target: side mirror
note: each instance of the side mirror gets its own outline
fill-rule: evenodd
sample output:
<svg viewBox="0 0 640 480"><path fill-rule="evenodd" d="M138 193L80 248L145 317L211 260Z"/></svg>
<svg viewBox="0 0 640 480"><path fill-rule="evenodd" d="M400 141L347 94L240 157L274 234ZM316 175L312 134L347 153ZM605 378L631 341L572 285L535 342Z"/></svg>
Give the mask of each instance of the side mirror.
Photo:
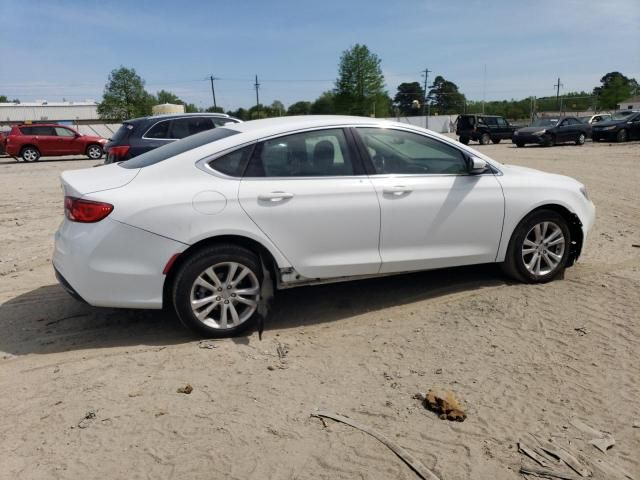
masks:
<svg viewBox="0 0 640 480"><path fill-rule="evenodd" d="M488 169L488 165L486 161L478 157L472 156L470 159L470 163L469 174L480 174L486 172Z"/></svg>

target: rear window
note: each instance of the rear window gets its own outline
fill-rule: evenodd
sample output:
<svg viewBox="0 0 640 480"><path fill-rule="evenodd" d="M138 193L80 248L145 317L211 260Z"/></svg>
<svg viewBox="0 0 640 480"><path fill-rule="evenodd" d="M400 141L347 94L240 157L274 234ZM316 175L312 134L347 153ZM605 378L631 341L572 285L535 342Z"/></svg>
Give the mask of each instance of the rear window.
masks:
<svg viewBox="0 0 640 480"><path fill-rule="evenodd" d="M110 140L115 143L119 143L125 141L134 127L132 124L127 123L123 123Z"/></svg>
<svg viewBox="0 0 640 480"><path fill-rule="evenodd" d="M118 164L124 168L130 169L143 168L161 162L167 159L185 152L213 142L240 133L227 128L217 128L202 132L152 150L127 161Z"/></svg>

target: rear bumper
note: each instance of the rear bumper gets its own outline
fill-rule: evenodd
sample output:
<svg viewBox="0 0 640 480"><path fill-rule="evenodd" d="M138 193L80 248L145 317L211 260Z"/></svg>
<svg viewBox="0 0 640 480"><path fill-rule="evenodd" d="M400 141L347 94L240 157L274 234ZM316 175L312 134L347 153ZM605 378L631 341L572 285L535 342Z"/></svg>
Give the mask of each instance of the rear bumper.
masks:
<svg viewBox="0 0 640 480"><path fill-rule="evenodd" d="M97 223L85 224L71 222L65 219L55 235L55 244L52 262L59 282L71 295L95 306L158 309L162 308L163 288L165 277L162 272L169 258L187 248L187 245L107 218Z"/></svg>

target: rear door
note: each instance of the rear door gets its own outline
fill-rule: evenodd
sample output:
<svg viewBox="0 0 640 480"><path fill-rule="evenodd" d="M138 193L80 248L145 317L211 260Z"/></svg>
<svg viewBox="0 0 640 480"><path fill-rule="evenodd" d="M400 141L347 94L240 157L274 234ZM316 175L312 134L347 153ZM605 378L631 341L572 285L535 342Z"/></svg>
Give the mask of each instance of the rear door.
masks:
<svg viewBox="0 0 640 480"><path fill-rule="evenodd" d="M498 138L503 139L511 139L512 137L512 130L509 124L504 118L500 117L498 119L497 117L498 131Z"/></svg>
<svg viewBox="0 0 640 480"><path fill-rule="evenodd" d="M268 139L258 144L240 183L239 194L240 204L253 221L287 258L299 274L309 278L326 278L377 273L381 264L378 248L380 224L380 209L376 193L345 130L340 127L307 131Z"/></svg>
<svg viewBox="0 0 640 480"><path fill-rule="evenodd" d="M34 142L42 155L56 155L60 154L60 149L61 147L58 142L58 138L53 127L47 126L35 125L31 127L32 131L32 135L34 135Z"/></svg>
<svg viewBox="0 0 640 480"><path fill-rule="evenodd" d="M504 199L501 187L493 173L470 175L462 152L449 144L425 135L399 129L368 128L355 128L373 164L374 174L370 177L377 193L381 208L380 254L382 261L381 273L387 273L447 267L495 261L499 245L504 214Z"/></svg>

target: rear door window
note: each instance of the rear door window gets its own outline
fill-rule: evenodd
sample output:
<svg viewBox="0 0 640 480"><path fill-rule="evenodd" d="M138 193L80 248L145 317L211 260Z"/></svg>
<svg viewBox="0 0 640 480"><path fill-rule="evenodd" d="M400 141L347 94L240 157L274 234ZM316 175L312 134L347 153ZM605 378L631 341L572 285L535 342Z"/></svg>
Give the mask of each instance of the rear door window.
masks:
<svg viewBox="0 0 640 480"><path fill-rule="evenodd" d="M45 126L33 126L31 135L44 136L57 136L53 127Z"/></svg>
<svg viewBox="0 0 640 480"><path fill-rule="evenodd" d="M161 121L156 124L149 129L144 135L145 138L156 139L165 139L169 138L168 134L169 130L170 121Z"/></svg>
<svg viewBox="0 0 640 480"><path fill-rule="evenodd" d="M189 135L191 135L215 128L214 122L211 118L207 117L193 117L189 119Z"/></svg>

